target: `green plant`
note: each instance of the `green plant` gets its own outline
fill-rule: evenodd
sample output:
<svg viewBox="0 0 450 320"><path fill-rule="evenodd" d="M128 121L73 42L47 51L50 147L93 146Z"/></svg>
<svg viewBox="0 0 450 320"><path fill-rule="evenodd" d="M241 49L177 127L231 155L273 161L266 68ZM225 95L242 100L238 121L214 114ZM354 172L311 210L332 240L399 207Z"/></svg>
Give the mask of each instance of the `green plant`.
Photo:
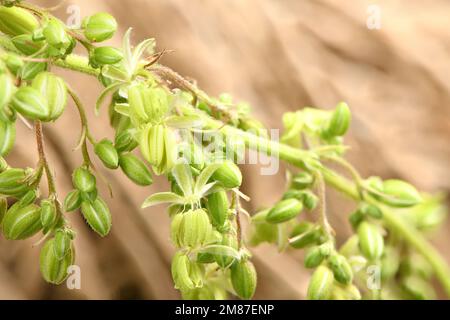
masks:
<svg viewBox="0 0 450 320"><path fill-rule="evenodd" d="M102 237L109 233L113 221L107 204L97 192L97 173L91 158L91 147L105 167L112 170L120 168L129 179L140 186L152 184L152 173L167 176L172 190L151 195L144 201L143 208L167 202L171 220L171 239L177 250L172 262L173 281L185 299L224 299L230 293L249 300L255 292L257 276L247 246L267 242L276 244L280 248L307 249L304 266L315 269L307 292L310 299L413 298L430 298L434 291L425 280L434 275L450 296L450 271L444 260L425 238L426 231L439 225L446 214L439 197L419 193L412 185L400 180L363 179L343 157L346 148L342 140L351 123L350 108L343 102L331 111L308 108L285 114L283 118L285 129L280 142L270 140L262 124L252 118L246 104L234 103L229 95L213 98L172 70L157 62L164 52L156 52L154 39L148 39L133 47L130 42L130 29L124 35L122 48L96 44L112 37L117 27L116 19L102 12L86 18L80 30L70 29L47 11L24 2L3 0L0 9L0 120L0 215L3 234L8 239L25 239L42 231L44 243L40 258L41 272L47 282L59 284L67 277L67 267L74 262L75 250L72 241L76 235L65 217L65 213L80 209L88 225ZM236 164L246 148L277 157L291 165L288 175L288 189L279 202L251 217L251 233L247 242L244 238L240 219L247 214L240 201L249 199L238 190L242 183L242 174ZM81 131L78 147L84 160L72 175L74 189L60 202L52 172L44 151L42 124L57 121L66 107L68 97L72 99L80 115ZM109 98L110 125L115 129L115 138L97 140L91 133L81 100L64 80L49 71L52 65L97 77L105 88L99 96L95 109L98 113ZM359 208L348 217L356 233L337 248L334 231L328 221L325 199L326 186L337 189L354 201ZM15 126L20 116L33 120L39 158L36 168L12 168L4 159L12 149L15 137ZM374 289L364 285L369 276L364 270L369 266L380 266L382 286ZM328 162L334 162L350 173L352 179L348 179L328 167ZM205 148L207 141L197 139L199 133L211 135L215 150ZM39 187L44 174L47 178L49 195L41 195ZM86 57L71 54L77 44L87 49ZM315 222L307 221L305 210L319 213ZM7 197L15 203L8 207Z"/></svg>

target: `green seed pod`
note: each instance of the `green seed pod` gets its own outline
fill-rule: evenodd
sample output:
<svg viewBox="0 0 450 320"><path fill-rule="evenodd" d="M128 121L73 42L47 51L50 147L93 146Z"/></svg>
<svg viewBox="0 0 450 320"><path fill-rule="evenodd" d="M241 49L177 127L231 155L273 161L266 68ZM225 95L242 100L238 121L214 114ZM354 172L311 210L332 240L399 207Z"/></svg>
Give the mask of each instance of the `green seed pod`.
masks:
<svg viewBox="0 0 450 320"><path fill-rule="evenodd" d="M344 256L338 254L334 254L329 258L328 262L331 269L333 271L334 277L337 281L343 284L348 284L352 282L353 276L353 272L351 267L347 260Z"/></svg>
<svg viewBox="0 0 450 320"><path fill-rule="evenodd" d="M222 162L220 167L216 170L212 176L212 179L219 182L222 186L228 189L236 188L241 186L242 182L242 174L238 166L233 162L228 160L224 160L226 161Z"/></svg>
<svg viewBox="0 0 450 320"><path fill-rule="evenodd" d="M314 182L314 177L310 174L306 172L301 172L297 174L292 178L292 188L301 190L307 188L311 187Z"/></svg>
<svg viewBox="0 0 450 320"><path fill-rule="evenodd" d="M20 74L19 73L24 64L23 60L18 56L14 54L8 54L8 55L4 60L6 65L8 69L12 74L16 76Z"/></svg>
<svg viewBox="0 0 450 320"><path fill-rule="evenodd" d="M19 51L28 56L33 54L40 50L41 49L43 44L39 42L35 42L32 35L30 34L22 34L24 35L19 35L11 39L14 45Z"/></svg>
<svg viewBox="0 0 450 320"><path fill-rule="evenodd" d="M309 210L314 210L317 206L319 200L317 196L313 193L310 191L306 190L301 192L302 194L302 198L301 200L305 208Z"/></svg>
<svg viewBox="0 0 450 320"><path fill-rule="evenodd" d="M114 147L111 141L106 139L104 139L95 145L94 150L97 155L102 162L105 166L106 167L110 169L117 169L119 165L119 156L117 151Z"/></svg>
<svg viewBox="0 0 450 320"><path fill-rule="evenodd" d="M48 116L43 120L48 121L54 121L61 116L64 111L67 104L67 88L65 83L63 79L49 72L42 72L34 78L32 83L32 87L39 91L46 99L48 108Z"/></svg>
<svg viewBox="0 0 450 320"><path fill-rule="evenodd" d="M326 300L330 298L334 280L333 272L329 268L325 266L319 266L313 274L308 287L307 296L308 300Z"/></svg>
<svg viewBox="0 0 450 320"><path fill-rule="evenodd" d="M82 201L81 192L78 190L71 190L73 191L69 192L64 201L64 208L65 212L71 212L76 210L80 208Z"/></svg>
<svg viewBox="0 0 450 320"><path fill-rule="evenodd" d="M163 125L147 125L141 134L140 144L141 152L144 158L152 165L158 168L162 163L164 157L165 149L164 133L164 129Z"/></svg>
<svg viewBox="0 0 450 320"><path fill-rule="evenodd" d="M326 129L325 130L324 135L328 138L345 135L350 125L351 119L351 113L350 109L346 103L342 102L337 105L337 107L333 112L330 120Z"/></svg>
<svg viewBox="0 0 450 320"><path fill-rule="evenodd" d="M30 61L32 62L26 62L21 68L19 73L19 77L23 80L31 81L33 79L40 73L46 70L47 68L47 63L45 62L36 62ZM40 57L36 57L39 58L43 58L42 56Z"/></svg>
<svg viewBox="0 0 450 320"><path fill-rule="evenodd" d="M98 66L115 64L119 62L123 59L123 54L120 50L113 47L96 47L91 53L90 57L90 61L94 66Z"/></svg>
<svg viewBox="0 0 450 320"><path fill-rule="evenodd" d="M300 201L304 200L303 199L303 192L300 190L292 189L290 189L284 193L282 199L282 200L291 199L296 199Z"/></svg>
<svg viewBox="0 0 450 320"><path fill-rule="evenodd" d="M318 227L313 227L313 228L298 235L292 237L292 235L289 241L290 246L296 249L301 249L312 245L319 244L322 240L323 234L322 230Z"/></svg>
<svg viewBox="0 0 450 320"><path fill-rule="evenodd" d="M40 267L41 273L44 279L48 282L54 284L60 284L67 278L68 274L68 267L72 265L74 261L75 253L74 248L71 246L68 252L65 256L65 258L61 260L56 257L54 248L55 244L55 239L49 239L45 244L41 250L40 257Z"/></svg>
<svg viewBox="0 0 450 320"><path fill-rule="evenodd" d="M122 170L128 178L138 185L145 186L152 185L153 181L150 170L145 164L145 163L133 154L129 153L127 154L120 155L119 163Z"/></svg>
<svg viewBox="0 0 450 320"><path fill-rule="evenodd" d="M8 209L8 202L6 198L5 197L1 197L0 200L0 224L1 226L4 217Z"/></svg>
<svg viewBox="0 0 450 320"><path fill-rule="evenodd" d="M172 262L171 271L173 280L175 284L175 288L182 290L187 290L196 288L194 283L190 277L190 269L191 263L188 256L178 251L174 256Z"/></svg>
<svg viewBox="0 0 450 320"><path fill-rule="evenodd" d="M41 223L44 229L44 233L48 233L46 231L55 224L57 215L56 208L54 201L50 200L46 199L48 200L42 200L40 204L41 208L41 213L40 217Z"/></svg>
<svg viewBox="0 0 450 320"><path fill-rule="evenodd" d="M377 199L386 204L393 207L410 207L418 204L423 201L422 197L415 187L410 184L400 180L392 179L383 182L383 187L382 191L384 195L374 195Z"/></svg>
<svg viewBox="0 0 450 320"><path fill-rule="evenodd" d="M360 293L358 288L355 286L351 284L345 285L345 286L336 282L335 282L333 286L331 295L330 299L333 300L361 300L361 293Z"/></svg>
<svg viewBox="0 0 450 320"><path fill-rule="evenodd" d="M228 217L228 213L229 203L227 193L223 190L210 194L207 198L207 209L210 215L211 219L213 225L217 227L222 227L225 223Z"/></svg>
<svg viewBox="0 0 450 320"><path fill-rule="evenodd" d="M70 45L71 39L67 34L65 30L65 26L58 20L51 18L46 25L43 30L43 34L45 38L47 43L51 46L57 49L68 48Z"/></svg>
<svg viewBox="0 0 450 320"><path fill-rule="evenodd" d="M198 263L207 264L214 263L215 261L215 257L213 254L209 253L198 253L196 258L196 262Z"/></svg>
<svg viewBox="0 0 450 320"><path fill-rule="evenodd" d="M78 167L74 172L72 176L73 185L80 191L88 193L94 191L96 187L96 179L94 175L87 169L83 167Z"/></svg>
<svg viewBox="0 0 450 320"><path fill-rule="evenodd" d="M228 268L233 263L234 259L233 257L221 255L217 254L216 256L215 254L215 260L218 265L222 268ZM236 237L230 234L224 234L222 238L221 245L233 248L233 249L237 249L238 245Z"/></svg>
<svg viewBox="0 0 450 320"><path fill-rule="evenodd" d="M275 223L280 223L288 221L294 218L301 212L303 208L303 204L299 201L295 199L286 199L288 200L283 200L277 203L269 212L266 218L266 222L277 224Z"/></svg>
<svg viewBox="0 0 450 320"><path fill-rule="evenodd" d="M80 194L82 201L93 202L97 199L98 195L98 191L96 188L94 191L88 192L84 192L80 191Z"/></svg>
<svg viewBox="0 0 450 320"><path fill-rule="evenodd" d="M181 225L184 217L182 213L178 213L173 216L171 223L171 230L170 235L171 233L171 239L173 243L176 247L182 247L180 235L181 231Z"/></svg>
<svg viewBox="0 0 450 320"><path fill-rule="evenodd" d="M24 207L29 205L33 203L37 197L37 190L35 189L27 191L23 196L22 196L18 202L18 204L20 207Z"/></svg>
<svg viewBox="0 0 450 320"><path fill-rule="evenodd" d="M248 300L252 298L255 292L257 283L257 275L254 266L251 262L247 260L248 261L239 261L234 263L231 267L231 275L230 275L233 288L237 295L242 299Z"/></svg>
<svg viewBox="0 0 450 320"><path fill-rule="evenodd" d="M117 28L117 23L113 16L109 14L105 13L98 13L84 19L82 24L84 29L84 34L87 39L92 42L101 42L110 39L114 34Z"/></svg>
<svg viewBox="0 0 450 320"><path fill-rule="evenodd" d="M359 239L359 244L361 251L365 257L371 261L378 260L382 256L384 248L384 242L383 237L378 228L374 225L370 224L367 222L362 222L358 227L357 231Z"/></svg>
<svg viewBox="0 0 450 320"><path fill-rule="evenodd" d="M32 236L42 229L42 225L40 219L40 209L37 205L32 204L25 207L16 206L12 206L7 212L4 217L2 226L4 235L6 239L13 240L20 240L28 238Z"/></svg>
<svg viewBox="0 0 450 320"><path fill-rule="evenodd" d="M111 228L111 215L109 210L106 204L102 199L98 197L93 203L85 201L82 202L81 209L83 215L90 227L102 237L106 236L109 232Z"/></svg>
<svg viewBox="0 0 450 320"><path fill-rule="evenodd" d="M383 214L381 210L376 206L368 204L363 204L360 208L360 210L364 215L369 216L375 219L381 219L383 216Z"/></svg>
<svg viewBox="0 0 450 320"><path fill-rule="evenodd" d="M15 123L0 120L0 155L3 156L7 156L12 149L14 145L16 136L16 130Z"/></svg>
<svg viewBox="0 0 450 320"><path fill-rule="evenodd" d="M14 84L14 82L11 76L6 73L2 73L4 74L0 74L0 110L3 110L9 103L13 95L17 89Z"/></svg>
<svg viewBox="0 0 450 320"><path fill-rule="evenodd" d="M65 230L59 229L55 232L55 233L53 249L54 249L54 254L57 259L60 260L64 259L65 256L70 252L71 246L71 238L69 234Z"/></svg>
<svg viewBox="0 0 450 320"><path fill-rule="evenodd" d="M315 268L319 266L326 257L322 252L319 247L315 247L313 248L312 248L307 252L305 257L304 264L306 268Z"/></svg>
<svg viewBox="0 0 450 320"><path fill-rule="evenodd" d="M35 16L27 10L17 7L10 7L0 6L0 31L5 34L11 36L15 36L23 34L31 33L39 27L39 23Z"/></svg>
<svg viewBox="0 0 450 320"><path fill-rule="evenodd" d="M27 176L27 171L23 169L16 168L12 168L6 170L0 174L0 194L4 195L11 196L19 197L24 195L29 189L29 187L26 182Z"/></svg>
<svg viewBox="0 0 450 320"><path fill-rule="evenodd" d="M212 231L212 226L209 219L208 214L202 209L195 210L191 210L183 214L183 219L180 226L179 237L179 241L182 246L192 247L193 248L199 246L204 245L209 238Z"/></svg>
<svg viewBox="0 0 450 320"><path fill-rule="evenodd" d="M116 135L114 145L116 150L120 153L125 152L129 152L135 149L138 145L138 143L134 137L130 130L124 130Z"/></svg>
<svg viewBox="0 0 450 320"><path fill-rule="evenodd" d="M48 105L47 101L45 97L41 92L36 89L32 87L20 87L14 95L11 102L11 106L18 112L27 117L34 120L39 120L46 121L50 114Z"/></svg>

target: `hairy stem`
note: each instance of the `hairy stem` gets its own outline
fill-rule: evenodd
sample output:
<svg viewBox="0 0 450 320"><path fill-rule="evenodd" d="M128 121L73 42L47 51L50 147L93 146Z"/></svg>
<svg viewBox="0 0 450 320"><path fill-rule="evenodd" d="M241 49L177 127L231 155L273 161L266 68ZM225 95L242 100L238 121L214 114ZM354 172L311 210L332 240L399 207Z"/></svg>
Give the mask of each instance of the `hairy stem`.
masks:
<svg viewBox="0 0 450 320"><path fill-rule="evenodd" d="M48 162L46 158L44 147L43 134L42 129L42 125L40 121L35 121L35 133L40 164L43 166L45 173L47 177L48 185L48 190L50 195L56 195L56 187L53 175L52 175Z"/></svg>

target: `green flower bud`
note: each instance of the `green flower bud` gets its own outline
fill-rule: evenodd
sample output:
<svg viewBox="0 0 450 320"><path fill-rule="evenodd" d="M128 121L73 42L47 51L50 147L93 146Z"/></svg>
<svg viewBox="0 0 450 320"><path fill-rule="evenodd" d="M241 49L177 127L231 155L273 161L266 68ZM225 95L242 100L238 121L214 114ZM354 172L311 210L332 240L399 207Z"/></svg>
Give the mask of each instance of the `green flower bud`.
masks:
<svg viewBox="0 0 450 320"><path fill-rule="evenodd" d="M382 191L383 195L378 194L374 195L378 200L390 206L395 207L410 207L419 204L423 200L420 194L415 187L410 184L400 180L392 179L383 182L383 187Z"/></svg>
<svg viewBox="0 0 450 320"><path fill-rule="evenodd" d="M29 56L35 53L41 49L43 44L42 42L36 42L33 40L33 36L30 34L22 34L24 35L19 35L11 39L14 45L19 51L28 56Z"/></svg>
<svg viewBox="0 0 450 320"><path fill-rule="evenodd" d="M213 254L209 253L198 253L197 255L196 262L198 263L207 264L214 263L215 261L215 257Z"/></svg>
<svg viewBox="0 0 450 320"><path fill-rule="evenodd" d="M72 176L73 185L79 190L86 193L94 191L96 187L96 179L94 175L87 169L83 167L78 167L74 172Z"/></svg>
<svg viewBox="0 0 450 320"><path fill-rule="evenodd" d="M230 256L216 254L215 256L215 260L218 265L223 268L231 267L229 266L234 262L234 258ZM229 234L225 234L222 238L221 245L233 248L233 249L237 249L238 245L236 237Z"/></svg>
<svg viewBox="0 0 450 320"><path fill-rule="evenodd" d="M6 239L15 240L20 240L28 238L32 236L42 229L42 225L40 219L40 208L33 204L23 207L19 206L18 203L8 210L4 217L2 226L4 235Z"/></svg>
<svg viewBox="0 0 450 320"><path fill-rule="evenodd" d="M12 149L14 145L16 136L16 130L15 123L3 121L0 121L0 155L3 156L7 156Z"/></svg>
<svg viewBox="0 0 450 320"><path fill-rule="evenodd" d="M178 213L173 216L171 223L171 229L170 233L171 235L171 239L173 243L176 247L182 247L180 235L181 231L181 227L184 215L182 214L184 213Z"/></svg>
<svg viewBox="0 0 450 320"><path fill-rule="evenodd" d="M11 76L6 73L2 73L4 74L0 74L0 110L3 110L9 103L13 95L17 89L14 84L14 82Z"/></svg>
<svg viewBox="0 0 450 320"><path fill-rule="evenodd" d="M2 197L0 199L0 224L1 226L4 217L8 209L8 203L6 198Z"/></svg>
<svg viewBox="0 0 450 320"><path fill-rule="evenodd" d="M11 36L15 36L23 34L31 33L39 27L39 23L35 16L27 10L17 7L10 7L0 6L0 31L5 34Z"/></svg>
<svg viewBox="0 0 450 320"><path fill-rule="evenodd" d="M303 199L303 192L299 190L294 189L290 189L284 193L282 199L283 200L292 199L296 199L300 201L304 200Z"/></svg>
<svg viewBox="0 0 450 320"><path fill-rule="evenodd" d="M375 219L380 219L383 217L383 213L382 212L377 206L371 205L363 205L361 208L361 209L365 215L369 216Z"/></svg>
<svg viewBox="0 0 450 320"><path fill-rule="evenodd" d="M40 267L41 273L44 279L48 282L54 284L60 284L67 278L68 274L68 267L72 265L74 261L75 253L74 249L72 245L63 259L58 259L55 253L55 239L49 239L45 244L41 250L40 257Z"/></svg>
<svg viewBox="0 0 450 320"><path fill-rule="evenodd" d="M133 154L129 153L127 154L120 155L119 163L122 170L128 178L138 185L145 186L152 185L153 181L150 170L145 164L145 163Z"/></svg>
<svg viewBox="0 0 450 320"><path fill-rule="evenodd" d="M209 238L212 231L212 226L209 219L208 214L202 209L198 209L196 210L191 210L187 212L182 214L183 218L181 222L178 238L181 246L193 247L192 248L199 246L204 245Z"/></svg>
<svg viewBox="0 0 450 320"><path fill-rule="evenodd" d="M305 257L304 264L306 268L315 268L321 264L322 262L326 257L322 252L319 247L316 247L312 248L307 252Z"/></svg>
<svg viewBox="0 0 450 320"><path fill-rule="evenodd" d="M300 192L302 193L302 198L301 200L305 208L309 210L314 210L317 206L319 200L317 196L313 193L310 191L305 190L305 191Z"/></svg>
<svg viewBox="0 0 450 320"><path fill-rule="evenodd" d="M12 100L11 105L16 111L29 118L35 120L39 120L46 121L50 115L49 107L47 101L45 97L41 92L36 89L32 87L20 87L14 95Z"/></svg>
<svg viewBox="0 0 450 320"><path fill-rule="evenodd" d="M283 200L277 203L269 212L265 220L270 223L280 223L291 220L297 216L301 212L303 208L303 204L299 201L295 199L286 199L288 200Z"/></svg>
<svg viewBox="0 0 450 320"><path fill-rule="evenodd" d="M19 72L24 65L24 63L22 59L18 56L14 54L8 54L8 55L5 59L5 63L8 69L13 75L17 76L19 73Z"/></svg>
<svg viewBox="0 0 450 320"><path fill-rule="evenodd" d="M129 152L135 149L138 145L138 143L134 137L130 130L124 130L116 135L114 145L115 149L120 153L125 152Z"/></svg>
<svg viewBox="0 0 450 320"><path fill-rule="evenodd" d="M153 89L143 85L136 85L130 87L128 91L128 99L130 107L130 116L133 123L147 123L158 124L169 109L170 101L170 97L164 89L158 87Z"/></svg>
<svg viewBox="0 0 450 320"><path fill-rule="evenodd" d="M66 48L70 46L71 39L67 34L65 30L65 26L58 20L54 19L49 19L47 24L43 30L43 34L48 44L53 47L57 49Z"/></svg>
<svg viewBox="0 0 450 320"><path fill-rule="evenodd" d="M238 166L234 162L227 160L222 162L220 167L216 170L212 176L212 179L219 182L224 187L230 189L240 187L242 183L242 174Z"/></svg>
<svg viewBox="0 0 450 320"><path fill-rule="evenodd" d="M71 246L71 237L69 233L62 229L58 229L55 233L53 249L54 249L54 254L57 259L60 260L64 259L65 256L70 252Z"/></svg>
<svg viewBox="0 0 450 320"><path fill-rule="evenodd" d="M36 62L30 61L32 62L26 62L21 68L19 73L19 77L23 80L31 81L33 79L40 73L45 71L47 68L47 63L45 62ZM43 56L39 56L36 58L43 58Z"/></svg>
<svg viewBox="0 0 450 320"><path fill-rule="evenodd" d="M308 300L326 300L330 298L334 280L333 272L329 268L325 266L319 266L313 274L308 287L307 296Z"/></svg>
<svg viewBox="0 0 450 320"><path fill-rule="evenodd" d="M330 298L333 300L361 300L361 294L356 286L349 284L344 286L344 285L337 283L336 282L333 286L331 296Z"/></svg>
<svg viewBox="0 0 450 320"><path fill-rule="evenodd" d="M353 272L351 267L347 260L344 256L338 254L334 254L329 258L328 262L331 269L333 271L334 277L337 281L343 284L348 284L352 282L353 276Z"/></svg>
<svg viewBox="0 0 450 320"><path fill-rule="evenodd" d="M93 202L97 199L98 195L98 190L96 189L93 190L95 191L88 192L84 192L80 191L80 194L82 201Z"/></svg>
<svg viewBox="0 0 450 320"><path fill-rule="evenodd" d="M18 206L23 207L27 206L33 203L36 199L38 195L36 189L32 189L27 192L20 198L18 202L17 201Z"/></svg>
<svg viewBox="0 0 450 320"><path fill-rule="evenodd" d="M182 290L187 290L196 288L194 283L190 277L190 271L191 263L188 256L178 251L173 258L172 262L171 271L173 280L175 284L175 288Z"/></svg>
<svg viewBox="0 0 450 320"><path fill-rule="evenodd" d="M81 209L83 215L90 227L102 237L106 236L109 232L111 228L111 215L109 210L106 204L102 199L98 197L93 203L85 201L82 202Z"/></svg>
<svg viewBox="0 0 450 320"><path fill-rule="evenodd" d="M41 208L41 213L40 217L41 223L44 228L44 233L48 233L46 231L55 224L57 215L56 208L54 201L50 200L46 199L48 200L42 200L40 204Z"/></svg>
<svg viewBox="0 0 450 320"><path fill-rule="evenodd" d="M226 192L222 190L211 194L207 198L207 209L210 215L211 219L213 225L217 227L222 227L225 223L228 217L228 212L229 204L228 197Z"/></svg>
<svg viewBox="0 0 450 320"><path fill-rule="evenodd" d="M114 169L118 168L119 164L119 156L117 151L114 147L111 141L107 140L108 139L104 139L95 145L94 150L97 155L102 162L105 166L106 167L110 169Z"/></svg>
<svg viewBox="0 0 450 320"><path fill-rule="evenodd" d="M90 61L93 65L94 66L98 66L115 64L119 62L123 59L123 53L119 50L113 47L96 47L91 53L90 57Z"/></svg>
<svg viewBox="0 0 450 320"><path fill-rule="evenodd" d="M13 169L8 169L0 174L0 194L9 196L13 196L18 197L22 196L29 190L29 186L27 185L26 180L28 176L26 170L17 168L11 168Z"/></svg>
<svg viewBox="0 0 450 320"><path fill-rule="evenodd" d="M231 267L231 275L230 275L233 288L237 295L242 299L248 300L252 298L255 292L257 283L257 275L254 266L250 261L246 260L247 261L238 261L234 263Z"/></svg>
<svg viewBox="0 0 450 320"><path fill-rule="evenodd" d="M342 102L337 105L337 107L333 112L330 120L327 127L324 132L324 135L328 138L345 135L350 125L351 119L351 113L350 109L346 103Z"/></svg>
<svg viewBox="0 0 450 320"><path fill-rule="evenodd" d="M64 201L64 208L65 212L71 212L76 210L80 208L82 201L81 192L78 190L71 190L73 191L69 192Z"/></svg>
<svg viewBox="0 0 450 320"><path fill-rule="evenodd" d="M164 133L164 129L163 125L147 125L141 134L141 140L140 144L141 152L144 158L152 165L157 167L161 165L164 157L165 149Z"/></svg>
<svg viewBox="0 0 450 320"><path fill-rule="evenodd" d="M306 172L302 172L297 174L292 178L292 188L297 189L303 189L311 187L314 182L314 177L310 174Z"/></svg>
<svg viewBox="0 0 450 320"><path fill-rule="evenodd" d="M110 39L114 34L117 28L117 23L113 16L109 14L105 13L98 13L84 19L82 24L84 29L84 34L86 38L90 41L95 42L101 42Z"/></svg>
<svg viewBox="0 0 450 320"><path fill-rule="evenodd" d="M371 261L378 260L382 256L384 248L384 239L377 226L370 224L367 222L362 222L358 227L357 231L359 239L359 244L361 251L365 257Z"/></svg>
<svg viewBox="0 0 450 320"><path fill-rule="evenodd" d="M60 117L64 111L67 103L67 88L65 83L63 79L49 72L42 72L34 78L32 83L32 87L36 89L45 97L47 101L48 111L48 115L45 121L53 121Z"/></svg>
<svg viewBox="0 0 450 320"><path fill-rule="evenodd" d="M312 228L301 233L297 235L291 235L291 237L289 241L290 246L296 249L300 249L313 245L318 244L322 241L323 233L320 227L312 227Z"/></svg>

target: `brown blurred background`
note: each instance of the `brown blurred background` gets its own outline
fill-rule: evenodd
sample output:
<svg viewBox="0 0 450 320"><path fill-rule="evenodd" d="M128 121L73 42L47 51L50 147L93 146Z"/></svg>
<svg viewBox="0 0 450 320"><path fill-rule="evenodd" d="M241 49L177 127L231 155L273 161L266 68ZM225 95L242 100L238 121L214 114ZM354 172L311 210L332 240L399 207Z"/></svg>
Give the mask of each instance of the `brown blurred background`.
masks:
<svg viewBox="0 0 450 320"><path fill-rule="evenodd" d="M100 11L110 12L117 18L120 28L112 43L118 45L126 27L134 27L133 40L137 42L147 37L156 37L159 49L174 49L161 60L185 76L197 79L200 86L213 95L229 91L236 99L250 102L257 117L270 127L280 128L282 113L306 106L332 108L340 101L347 101L355 116L346 142L352 147L347 157L366 176L398 177L411 181L424 191L450 191L450 38L449 1L391 0L379 1L227 0L70 0L54 13L65 21L68 17L67 8L72 4L79 5L82 17ZM139 210L143 198L156 191L166 190L167 185L161 178L150 188L141 188L134 185L119 172L103 171L113 186L114 198L109 200L113 215L113 227L110 235L103 240L89 230L78 212L67 217L78 233L76 240L77 256L76 262L81 268L81 290L68 290L65 285L57 287L46 284L39 274L39 248L32 248L33 241L0 241L0 298L36 299L57 298L105 299L117 298L176 299L179 295L173 288L169 270L173 249L169 241L169 219L162 207ZM256 299L302 299L305 294L309 272L302 267L302 254L290 251L280 254L272 246L264 245L253 250L259 278ZM71 104L65 114L55 125L45 127L47 150L51 163L55 168L59 192L64 196L71 188L70 172L81 163L80 154L71 150L76 143L80 127L75 109ZM278 199L284 183L282 174L276 177L261 177L257 167L246 167L243 191L253 198L247 209L253 211ZM105 112L96 119L93 114L93 105L101 88L95 80L72 72L60 71L81 96L89 111L92 129L97 138L112 137ZM19 124L16 147L8 160L12 165L33 166L37 160L32 132ZM351 204L336 193L330 192L328 197L332 222L338 233L338 240L343 241L350 231L346 218L352 208ZM433 241L449 262L450 223L434 236ZM381 12L381 29L370 30L366 25L369 5L376 3ZM58 1L33 1L45 7L52 7Z"/></svg>

